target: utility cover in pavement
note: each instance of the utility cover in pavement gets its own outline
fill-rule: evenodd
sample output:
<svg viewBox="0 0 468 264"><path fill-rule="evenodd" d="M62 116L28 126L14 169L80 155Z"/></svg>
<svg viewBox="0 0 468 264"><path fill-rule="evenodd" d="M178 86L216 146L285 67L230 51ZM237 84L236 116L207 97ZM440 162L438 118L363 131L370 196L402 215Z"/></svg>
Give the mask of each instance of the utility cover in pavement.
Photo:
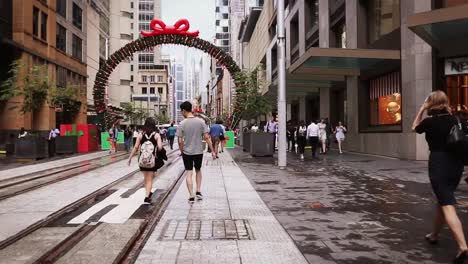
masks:
<svg viewBox="0 0 468 264"><path fill-rule="evenodd" d="M170 220L166 222L160 237L159 240L253 240L252 232L249 224L247 220L236 220L231 219L227 220Z"/></svg>

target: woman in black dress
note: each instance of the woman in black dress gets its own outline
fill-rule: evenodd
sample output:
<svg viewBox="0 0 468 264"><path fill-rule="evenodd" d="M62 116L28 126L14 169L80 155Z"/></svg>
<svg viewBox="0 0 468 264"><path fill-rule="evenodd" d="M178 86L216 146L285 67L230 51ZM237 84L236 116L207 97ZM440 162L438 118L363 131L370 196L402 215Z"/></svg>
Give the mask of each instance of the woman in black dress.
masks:
<svg viewBox="0 0 468 264"><path fill-rule="evenodd" d="M156 128L156 123L154 119L150 117L146 119L144 125L143 132L138 135L135 145L129 157L128 164L130 166L132 158L137 151L140 151L140 146L149 140L153 143L156 158L156 151L161 151L163 147L161 137ZM151 202L153 179L157 170L156 165L156 159L155 161L155 167L151 168L144 168L140 167L140 171L142 171L144 178L144 184L146 193L144 201L145 204L150 204Z"/></svg>
<svg viewBox="0 0 468 264"><path fill-rule="evenodd" d="M458 253L454 263L463 263L467 256L467 246L464 235L462 225L457 215L455 207L456 201L454 193L461 179L464 168L462 158L446 151L447 138L452 127L457 124L457 119L451 115L448 98L444 92L440 91L435 91L430 94L420 109L413 123L413 130L420 134L424 133L430 149L429 166L429 177L433 191L438 201L438 206L434 220L433 231L425 237L428 242L432 244L436 244L438 240L438 236L445 222L451 231L458 245ZM423 120L423 115L426 110L428 117Z"/></svg>

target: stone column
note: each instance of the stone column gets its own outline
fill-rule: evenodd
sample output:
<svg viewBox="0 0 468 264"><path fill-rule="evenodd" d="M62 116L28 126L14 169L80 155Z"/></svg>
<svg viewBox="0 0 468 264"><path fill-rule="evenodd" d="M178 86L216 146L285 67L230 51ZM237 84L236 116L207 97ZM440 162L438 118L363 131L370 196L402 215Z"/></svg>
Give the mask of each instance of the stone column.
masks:
<svg viewBox="0 0 468 264"><path fill-rule="evenodd" d="M345 12L346 20L346 44L347 48L351 48L353 49L357 48L358 38L358 23L357 18L359 1L357 0L346 0L346 8Z"/></svg>
<svg viewBox="0 0 468 264"><path fill-rule="evenodd" d="M307 122L306 117L306 100L305 95L299 97L299 121L303 120Z"/></svg>
<svg viewBox="0 0 468 264"><path fill-rule="evenodd" d="M359 105L358 96L359 82L358 77L354 76L346 76L346 98L347 118L346 123L349 134L353 135L357 135L359 132Z"/></svg>
<svg viewBox="0 0 468 264"><path fill-rule="evenodd" d="M325 118L330 117L330 88L326 87L328 88L320 88L320 118Z"/></svg>
<svg viewBox="0 0 468 264"><path fill-rule="evenodd" d="M431 10L431 0L419 0L417 1L401 1L401 48L402 102L402 119L403 133L407 135L405 138L409 141L401 144L407 145L406 154L410 159L427 159L428 155L427 145L422 135L416 135L411 131L414 118L420 106L424 101L427 96L432 90L432 50L430 46L408 29L407 24L407 18L413 14L426 11Z"/></svg>
<svg viewBox="0 0 468 264"><path fill-rule="evenodd" d="M322 48L328 48L330 45L330 40L329 33L330 35L329 10L329 0L319 0L319 6L318 4L319 13L318 11L319 21L319 47Z"/></svg>

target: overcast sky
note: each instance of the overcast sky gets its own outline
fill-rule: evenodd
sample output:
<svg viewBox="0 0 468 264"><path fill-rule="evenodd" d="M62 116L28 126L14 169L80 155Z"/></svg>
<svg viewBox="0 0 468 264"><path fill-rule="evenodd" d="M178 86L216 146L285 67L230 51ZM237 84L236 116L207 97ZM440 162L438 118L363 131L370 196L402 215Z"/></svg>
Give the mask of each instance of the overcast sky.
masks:
<svg viewBox="0 0 468 264"><path fill-rule="evenodd" d="M173 25L178 19L185 18L189 20L190 24L190 31L200 30L200 34L199 37L208 41L212 42L215 35L215 0L161 0L162 8L161 12L163 21L168 25ZM186 48L173 46L174 45L167 45L162 47L162 54L166 54L182 62L184 58L184 52ZM194 57L198 57L204 53L192 48L189 51L189 56Z"/></svg>

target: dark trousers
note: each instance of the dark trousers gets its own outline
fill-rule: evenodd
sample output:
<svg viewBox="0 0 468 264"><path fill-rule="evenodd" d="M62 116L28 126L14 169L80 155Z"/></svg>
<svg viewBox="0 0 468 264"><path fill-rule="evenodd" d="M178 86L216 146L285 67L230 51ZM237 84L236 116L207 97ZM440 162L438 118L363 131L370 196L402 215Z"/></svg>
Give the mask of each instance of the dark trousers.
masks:
<svg viewBox="0 0 468 264"><path fill-rule="evenodd" d="M171 151L173 148L173 147L175 136L169 136L169 140Z"/></svg>
<svg viewBox="0 0 468 264"><path fill-rule="evenodd" d="M307 143L306 138L305 136L298 136L297 139L298 147L298 151L300 154L304 154L305 147Z"/></svg>
<svg viewBox="0 0 468 264"><path fill-rule="evenodd" d="M316 155L317 147L319 142L319 138L317 137L309 137L309 143L311 147L312 153L312 157L314 157L315 159Z"/></svg>
<svg viewBox="0 0 468 264"><path fill-rule="evenodd" d="M48 147L49 157L51 157L55 156L56 152L55 143L55 138L51 138L48 142Z"/></svg>
<svg viewBox="0 0 468 264"><path fill-rule="evenodd" d="M296 141L294 137L289 137L288 140L288 149L292 152L293 152L295 147Z"/></svg>

